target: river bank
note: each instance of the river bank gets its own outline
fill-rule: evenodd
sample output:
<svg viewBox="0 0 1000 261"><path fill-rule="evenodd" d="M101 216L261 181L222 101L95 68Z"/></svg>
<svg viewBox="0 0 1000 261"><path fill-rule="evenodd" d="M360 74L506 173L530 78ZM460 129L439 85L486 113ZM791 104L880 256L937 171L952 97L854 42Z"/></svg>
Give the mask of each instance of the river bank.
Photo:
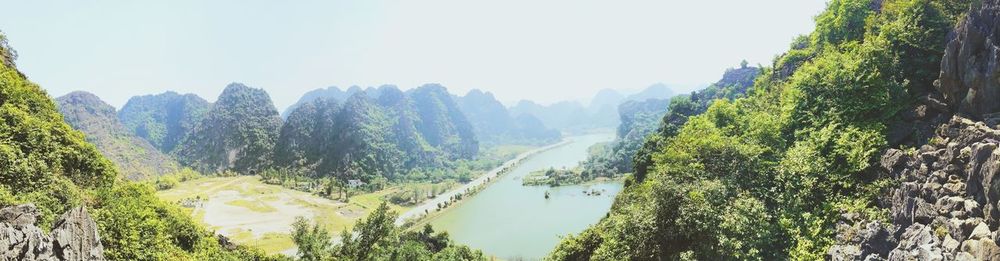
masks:
<svg viewBox="0 0 1000 261"><path fill-rule="evenodd" d="M398 226L402 226L408 222L413 223L417 223L424 217L434 212L445 211L451 203L456 197L460 198L467 194L474 194L474 191L481 189L492 181L506 172L514 168L519 164L533 155L565 145L571 142L567 139L563 139L562 141L525 152L493 169L477 178L459 187L438 195L434 198L421 203L400 214L394 223Z"/></svg>
<svg viewBox="0 0 1000 261"><path fill-rule="evenodd" d="M513 260L534 260L543 258L565 235L578 233L606 215L617 194L621 191L622 182L614 182L554 187L540 186L522 186L522 179L531 172L551 168L573 168L588 157L588 148L594 144L614 139L613 133L602 133L567 137L570 143L533 155L494 180L474 197L465 198L448 210L435 213L418 224L429 223L437 231L447 232L456 242L478 249L498 258ZM550 197L545 199L547 192Z"/></svg>

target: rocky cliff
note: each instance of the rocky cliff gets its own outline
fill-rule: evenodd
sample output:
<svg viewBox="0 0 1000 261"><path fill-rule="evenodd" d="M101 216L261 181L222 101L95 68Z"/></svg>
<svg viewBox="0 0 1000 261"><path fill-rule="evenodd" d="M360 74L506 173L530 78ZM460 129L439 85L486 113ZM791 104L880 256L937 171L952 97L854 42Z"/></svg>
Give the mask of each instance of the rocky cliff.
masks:
<svg viewBox="0 0 1000 261"><path fill-rule="evenodd" d="M1000 2L987 0L983 2L978 10L974 10L970 12L955 31L947 45L942 61L940 79L933 84L941 92L951 109L975 119L996 118L995 113L1000 111Z"/></svg>
<svg viewBox="0 0 1000 261"><path fill-rule="evenodd" d="M39 211L32 203L0 209L0 253L0 260L104 260L103 248L97 230L97 225L83 207L74 208L62 215L55 223L50 233L46 235L36 224Z"/></svg>
<svg viewBox="0 0 1000 261"><path fill-rule="evenodd" d="M879 203L888 213L888 220L861 217L856 214L844 214L837 228L837 244L828 250L831 260L1000 260L1000 231L1000 130L996 115L1000 108L1000 38L1000 0L989 0L974 8L953 33L942 60L940 79L934 82L936 90L923 98L921 103L902 113L903 123L891 127L889 138L893 144L913 145L912 149L889 149L882 156L877 172L892 177L896 182L880 199Z"/></svg>

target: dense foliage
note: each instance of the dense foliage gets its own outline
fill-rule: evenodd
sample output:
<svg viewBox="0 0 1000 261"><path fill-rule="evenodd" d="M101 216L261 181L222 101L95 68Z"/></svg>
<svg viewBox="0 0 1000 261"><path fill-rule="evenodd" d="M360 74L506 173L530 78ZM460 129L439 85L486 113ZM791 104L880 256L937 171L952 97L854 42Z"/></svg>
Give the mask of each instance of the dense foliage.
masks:
<svg viewBox="0 0 1000 261"><path fill-rule="evenodd" d="M34 203L40 211L39 227L50 227L57 216L73 207L86 204L97 224L107 258L113 260L258 260L267 258L258 252L240 247L230 250L224 249L210 232L200 227L177 207L160 201L154 195L151 186L126 181L120 178L113 164L99 153L95 146L86 142L83 135L64 122L53 101L40 87L30 82L6 60L13 56L4 53L0 74L0 138L0 172L0 207L24 203ZM0 52L11 52L6 45L0 45Z"/></svg>
<svg viewBox="0 0 1000 261"><path fill-rule="evenodd" d="M651 158L650 152L655 146L659 146L660 137L669 136L664 134L647 139L652 133L673 132L691 116L703 113L714 99L732 99L742 96L753 83L753 79L761 72L759 68L747 66L745 60L740 67L727 70L720 81L706 88L687 95L675 96L669 100L663 99L627 100L618 106L619 122L616 139L598 153L592 154L581 165L583 178L607 177L636 172L635 164L640 164L639 175L643 176Z"/></svg>
<svg viewBox="0 0 1000 261"><path fill-rule="evenodd" d="M566 238L549 258L559 260L694 259L717 260L821 260L834 239L834 222L841 213L850 213L876 220L888 217L875 206L875 197L889 185L889 179L880 177L872 168L876 155L888 146L887 126L899 120L897 113L925 92L928 76L923 73L936 72L941 55L913 58L913 52L942 50L947 33L969 3L963 1L916 0L834 0L816 19L816 30L810 36L798 39L789 51L758 77L747 96L733 100L717 99L701 115L689 114L674 122L668 114L648 153L647 173L625 183L629 186L618 197L608 217L579 235Z"/></svg>
<svg viewBox="0 0 1000 261"><path fill-rule="evenodd" d="M642 145L648 135L655 131L661 118L667 111L667 100L659 99L650 99L643 101L627 101L618 107L620 121L617 131L616 139L612 142L602 145L606 147L588 156L587 160L581 163L583 176L588 177L609 177L633 172L633 157Z"/></svg>
<svg viewBox="0 0 1000 261"><path fill-rule="evenodd" d="M560 139L560 132L548 129L541 122L529 115L525 115L526 119L518 120L511 116L507 109L490 93L475 89L460 97L456 97L456 102L473 127L477 136L483 143L488 145L511 144L541 144L552 143Z"/></svg>
<svg viewBox="0 0 1000 261"><path fill-rule="evenodd" d="M124 126L138 136L146 140L165 153L169 153L194 130L195 126L199 123L208 111L211 104L194 94L186 94L182 95L174 92L166 92L161 94L137 96L131 98L121 109L118 113L118 117Z"/></svg>
<svg viewBox="0 0 1000 261"><path fill-rule="evenodd" d="M180 165L168 156L162 153L143 139L136 136L129 131L119 122L114 108L100 100L96 95L84 92L74 92L55 99L64 118L64 120L74 128L84 133L87 141L96 145L103 155L112 161L118 169L119 173L132 180L137 180L169 174L180 171Z"/></svg>
<svg viewBox="0 0 1000 261"><path fill-rule="evenodd" d="M384 86L376 90L357 93L348 98L342 105L334 99L319 98L303 104L290 114L286 123L281 129L276 148L276 167L290 169L312 177L336 176L342 179L361 179L370 183L379 179L397 180L414 170L442 168L473 158L478 154L478 142L470 124L443 87L436 85L426 85L404 93L394 86Z"/></svg>
<svg viewBox="0 0 1000 261"><path fill-rule="evenodd" d="M181 162L203 172L216 172L228 170L249 174L253 174L272 166L274 148L282 122L268 94L262 89L251 88L239 83L234 83L227 86L207 114L195 128L174 151Z"/></svg>
<svg viewBox="0 0 1000 261"><path fill-rule="evenodd" d="M305 219L298 219L293 226L293 239L299 248L298 256L302 260L486 260L485 256L479 251L463 246L453 244L446 233L437 233L428 225L418 231L407 231L394 225L394 221L398 215L389 209L387 204L383 203L366 218L357 222L351 231L342 231L340 244L332 245L330 233L316 224L309 224Z"/></svg>

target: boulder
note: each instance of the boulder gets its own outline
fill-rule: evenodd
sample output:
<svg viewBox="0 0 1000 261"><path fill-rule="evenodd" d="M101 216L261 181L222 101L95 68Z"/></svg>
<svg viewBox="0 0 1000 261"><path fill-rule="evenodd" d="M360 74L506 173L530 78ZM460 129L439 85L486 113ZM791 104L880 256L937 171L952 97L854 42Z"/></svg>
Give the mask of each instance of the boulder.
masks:
<svg viewBox="0 0 1000 261"><path fill-rule="evenodd" d="M898 246L888 254L888 260L896 260L900 261L907 260L943 260L943 250L941 247L941 242L937 237L933 235L930 227L920 224L913 224L906 229L900 238Z"/></svg>
<svg viewBox="0 0 1000 261"><path fill-rule="evenodd" d="M985 0L978 10L972 10L956 29L954 36L947 45L942 59L940 77L934 84L936 88L943 96L943 102L953 111L965 114L975 119L983 119L983 115L1000 111L1000 76L1000 18L1000 0ZM927 104L933 107L940 105L933 104Z"/></svg>

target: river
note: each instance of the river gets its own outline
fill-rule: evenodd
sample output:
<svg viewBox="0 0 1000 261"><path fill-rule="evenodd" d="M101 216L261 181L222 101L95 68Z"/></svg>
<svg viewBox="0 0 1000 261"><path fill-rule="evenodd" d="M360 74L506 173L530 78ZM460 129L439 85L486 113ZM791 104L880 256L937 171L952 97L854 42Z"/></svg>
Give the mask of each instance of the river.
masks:
<svg viewBox="0 0 1000 261"><path fill-rule="evenodd" d="M615 197L623 186L619 183L566 186L551 188L544 186L522 186L522 178L533 171L551 168L572 168L587 157L589 147L597 143L609 141L614 138L613 134L593 134L569 137L567 144L535 154L470 199L446 211L431 221L436 231L447 231L455 242L482 250L489 255L505 259L520 258L534 260L542 258L555 247L563 236L580 232L606 215ZM583 190L599 189L606 192L598 196L586 196ZM546 190L551 194L548 200L544 197Z"/></svg>

